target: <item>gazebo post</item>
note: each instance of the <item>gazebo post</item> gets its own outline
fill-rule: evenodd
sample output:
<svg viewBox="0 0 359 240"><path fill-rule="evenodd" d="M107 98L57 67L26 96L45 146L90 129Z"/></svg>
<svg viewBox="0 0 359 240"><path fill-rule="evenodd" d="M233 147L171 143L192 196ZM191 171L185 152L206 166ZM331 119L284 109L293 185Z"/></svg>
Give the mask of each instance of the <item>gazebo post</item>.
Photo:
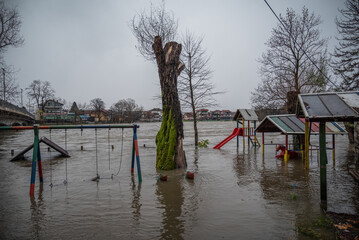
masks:
<svg viewBox="0 0 359 240"><path fill-rule="evenodd" d="M326 209L327 203L327 185L326 166L326 137L325 126L325 122L320 122L319 127L319 136L320 156L320 187L321 203L323 208Z"/></svg>
<svg viewBox="0 0 359 240"><path fill-rule="evenodd" d="M310 135L309 128L309 122L306 118L305 120L305 169L309 169L309 133Z"/></svg>
<svg viewBox="0 0 359 240"><path fill-rule="evenodd" d="M335 136L333 133L332 138L332 154L333 156L332 155L333 159L333 166L335 166Z"/></svg>
<svg viewBox="0 0 359 240"><path fill-rule="evenodd" d="M257 143L256 132L256 120L254 120L254 131L253 129L254 135L254 143L255 149L257 146L256 141Z"/></svg>
<svg viewBox="0 0 359 240"><path fill-rule="evenodd" d="M251 131L250 126L250 122L248 119L248 132L247 136L248 142L248 148L250 145L250 141Z"/></svg>
<svg viewBox="0 0 359 240"><path fill-rule="evenodd" d="M237 150L239 147L239 135L237 135ZM237 119L237 130L239 127L239 116Z"/></svg>
<svg viewBox="0 0 359 240"><path fill-rule="evenodd" d="M242 118L243 128L243 153L245 150L245 131L246 133L245 128L245 123L244 118Z"/></svg>

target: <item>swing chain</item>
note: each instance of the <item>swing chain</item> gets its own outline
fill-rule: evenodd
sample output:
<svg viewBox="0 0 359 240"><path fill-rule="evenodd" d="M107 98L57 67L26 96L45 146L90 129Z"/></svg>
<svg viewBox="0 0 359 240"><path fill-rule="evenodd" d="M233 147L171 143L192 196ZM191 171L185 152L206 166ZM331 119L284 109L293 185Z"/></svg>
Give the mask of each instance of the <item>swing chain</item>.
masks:
<svg viewBox="0 0 359 240"><path fill-rule="evenodd" d="M50 185L48 185L52 188L53 187L53 183L52 170L52 163L51 148L50 151ZM52 140L51 133L51 129L49 129L49 131L50 143Z"/></svg>
<svg viewBox="0 0 359 240"><path fill-rule="evenodd" d="M66 185L67 183L68 178L67 174L68 176L67 172L68 168L67 170L67 156L65 159L65 168L66 178L63 183ZM67 129L65 129L65 149L67 152Z"/></svg>

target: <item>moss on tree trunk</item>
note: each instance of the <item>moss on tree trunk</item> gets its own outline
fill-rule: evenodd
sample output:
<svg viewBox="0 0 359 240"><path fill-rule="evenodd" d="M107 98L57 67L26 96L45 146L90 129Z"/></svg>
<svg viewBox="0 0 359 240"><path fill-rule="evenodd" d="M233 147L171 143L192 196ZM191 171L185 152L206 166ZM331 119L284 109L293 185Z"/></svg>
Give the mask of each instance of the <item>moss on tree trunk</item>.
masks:
<svg viewBox="0 0 359 240"><path fill-rule="evenodd" d="M161 87L162 97L162 104L163 114L161 128L156 137L157 152L156 161L156 168L164 170L171 170L177 168L184 168L187 166L186 161L185 154L183 150L183 127L182 116L177 88L177 77L185 66L178 60L181 52L181 45L175 42L168 42L163 49L162 44L161 37L156 37L153 46L156 58Z"/></svg>

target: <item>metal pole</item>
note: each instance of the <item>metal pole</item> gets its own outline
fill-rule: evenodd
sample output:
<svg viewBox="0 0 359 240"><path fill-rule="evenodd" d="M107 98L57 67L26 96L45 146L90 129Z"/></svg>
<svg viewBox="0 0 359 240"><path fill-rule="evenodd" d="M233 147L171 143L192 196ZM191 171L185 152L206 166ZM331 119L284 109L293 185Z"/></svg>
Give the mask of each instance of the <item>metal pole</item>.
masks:
<svg viewBox="0 0 359 240"><path fill-rule="evenodd" d="M21 87L21 107L23 107L23 89Z"/></svg>
<svg viewBox="0 0 359 240"><path fill-rule="evenodd" d="M326 167L326 137L325 126L325 122L320 122L319 127L319 136L320 156L320 187L321 199L321 203L324 208L326 208L327 200L327 186Z"/></svg>
<svg viewBox="0 0 359 240"><path fill-rule="evenodd" d="M43 183L43 174L42 169L41 154L40 147L40 143L38 143L37 157L38 167L39 177L40 183Z"/></svg>
<svg viewBox="0 0 359 240"><path fill-rule="evenodd" d="M138 147L137 136L137 127L132 128L134 129L134 140L136 155L136 162L138 174L138 178L139 182L142 182L142 177L140 165L140 160ZM133 125L136 126L136 124Z"/></svg>
<svg viewBox="0 0 359 240"><path fill-rule="evenodd" d="M237 150L239 146L239 135L237 135ZM237 130L239 127L239 120L237 117Z"/></svg>
<svg viewBox="0 0 359 240"><path fill-rule="evenodd" d="M133 175L134 171L135 155L135 128L133 128L133 140L132 153L131 168L131 175Z"/></svg>
<svg viewBox="0 0 359 240"><path fill-rule="evenodd" d="M33 150L32 167L31 173L30 190L30 196L34 196L35 181L36 173L36 163L38 152L39 141L38 134L38 125L34 125L34 139Z"/></svg>

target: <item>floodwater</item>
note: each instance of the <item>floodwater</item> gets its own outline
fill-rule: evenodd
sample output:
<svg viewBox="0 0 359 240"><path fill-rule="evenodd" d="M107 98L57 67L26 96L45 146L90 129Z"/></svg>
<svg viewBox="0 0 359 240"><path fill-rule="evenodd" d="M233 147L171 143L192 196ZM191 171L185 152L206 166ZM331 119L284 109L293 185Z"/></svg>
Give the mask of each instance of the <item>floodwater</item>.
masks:
<svg viewBox="0 0 359 240"><path fill-rule="evenodd" d="M25 155L26 161L10 162L12 149L17 153L33 142L33 131L0 132L0 239L308 239L296 227L310 223L324 215L320 207L318 152L312 152L309 171L304 170L302 160L289 160L286 165L280 160L276 160L275 146L266 146L264 159L262 155L262 149L246 146L243 152L242 138L240 138L238 151L235 138L218 151L211 148L233 132L235 122L199 122L200 139L209 139L209 148L194 149L192 123L185 121L185 148L188 166L187 170L195 172L195 180L184 179L185 170L175 170L166 172L155 170L155 136L161 123L141 123L138 132L139 149L143 181L139 185L136 168L133 178L130 172L131 163L132 129L123 129L123 150L121 163L122 129L98 129L97 147L98 173L101 178L98 182L90 180L96 176L96 142L94 129L78 130L67 130L65 139L65 130L51 130L51 139L65 148L65 143L71 157L67 159L60 157L57 152L48 151L47 146L41 144L44 178L44 183L42 188L37 177L34 198L29 198L29 191L31 168L31 151ZM328 150L327 176L328 180L328 211L359 214L359 186L347 172L347 163L351 164L353 160L349 150L347 136L337 136L335 166L333 166L332 152ZM284 143L284 137L277 134L268 135L265 142ZM325 238L335 238L332 229L324 230ZM168 175L168 182L162 182L157 180L160 173ZM40 137L45 136L50 139L50 130L40 130ZM319 140L314 135L311 139L314 145ZM67 174L67 185L63 184ZM328 147L332 139L328 137ZM53 187L49 186L52 181Z"/></svg>

